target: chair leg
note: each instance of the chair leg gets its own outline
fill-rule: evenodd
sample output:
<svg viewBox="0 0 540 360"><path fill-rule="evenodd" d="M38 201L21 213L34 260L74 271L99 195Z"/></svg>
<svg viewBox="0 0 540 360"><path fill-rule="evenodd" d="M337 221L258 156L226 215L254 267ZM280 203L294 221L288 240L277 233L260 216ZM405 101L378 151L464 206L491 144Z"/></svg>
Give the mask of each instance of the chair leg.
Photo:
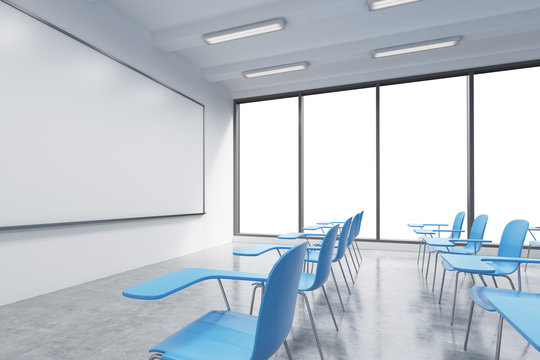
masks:
<svg viewBox="0 0 540 360"><path fill-rule="evenodd" d="M429 272L430 260L431 256L431 252L429 252L428 256L428 260L426 268L426 272L425 279L427 280Z"/></svg>
<svg viewBox="0 0 540 360"><path fill-rule="evenodd" d="M338 262L338 263L340 267L344 280L346 284L346 286L348 290L349 294L351 294L351 292L346 276L340 259Z"/></svg>
<svg viewBox="0 0 540 360"><path fill-rule="evenodd" d="M492 279L494 284L497 289L498 287L498 285L495 279L495 276L492 276Z"/></svg>
<svg viewBox="0 0 540 360"><path fill-rule="evenodd" d="M335 285L340 302L341 303L342 311L345 312L344 304L343 303L339 288L335 275L333 271L333 269L332 267L330 268L331 272Z"/></svg>
<svg viewBox="0 0 540 360"><path fill-rule="evenodd" d="M473 282L473 285L476 285L476 282L474 277L472 273L470 275Z"/></svg>
<svg viewBox="0 0 540 360"><path fill-rule="evenodd" d="M359 257L360 255L360 260L363 261L363 260L359 246L356 240L353 242L356 247L356 248L358 252Z"/></svg>
<svg viewBox="0 0 540 360"><path fill-rule="evenodd" d="M470 331L472 320L474 308L474 301L471 300L471 303L469 315L468 322L465 339L464 344L464 350L468 349L467 348Z"/></svg>
<svg viewBox="0 0 540 360"><path fill-rule="evenodd" d="M322 349L318 335L311 310L308 299L305 293L303 292L298 292L303 298L307 309L311 324L313 330L321 360L324 360Z"/></svg>
<svg viewBox="0 0 540 360"><path fill-rule="evenodd" d="M348 268L352 283L353 284L354 284L354 280L351 269L348 259L347 255L345 252L344 256L346 263L346 264Z"/></svg>
<svg viewBox="0 0 540 360"><path fill-rule="evenodd" d="M338 331L339 331L337 323L330 303L324 285L321 286L323 292L332 318L337 332Z"/></svg>
<svg viewBox="0 0 540 360"><path fill-rule="evenodd" d="M530 257L531 245L530 243L529 243L527 255L527 259L528 258ZM527 269L528 263L525 264L525 270L524 270L526 273Z"/></svg>
<svg viewBox="0 0 540 360"><path fill-rule="evenodd" d="M162 358L162 354L160 353L153 353L152 355L151 353L149 360L160 360Z"/></svg>
<svg viewBox="0 0 540 360"><path fill-rule="evenodd" d="M437 252L435 257L434 266L433 284L432 287L432 294L434 291L436 279L436 275L438 262L438 258L439 252Z"/></svg>
<svg viewBox="0 0 540 360"><path fill-rule="evenodd" d="M422 242L419 242L418 252L417 261L417 266L419 263L421 250L422 244Z"/></svg>
<svg viewBox="0 0 540 360"><path fill-rule="evenodd" d="M219 284L220 288L225 304L228 311L231 311L230 305L228 301L227 297L222 284L221 279L217 279L217 280Z"/></svg>
<svg viewBox="0 0 540 360"><path fill-rule="evenodd" d="M360 261L358 256L356 247L355 246L355 241L353 241L353 242L349 248L352 248L352 252L354 253L358 266L358 270L360 267Z"/></svg>
<svg viewBox="0 0 540 360"><path fill-rule="evenodd" d="M422 260L422 270L421 270L423 273L424 269L425 258L426 250L426 243L424 243L423 253Z"/></svg>
<svg viewBox="0 0 540 360"><path fill-rule="evenodd" d="M442 295L444 283L445 279L446 269L443 269L443 275L441 285L439 299L439 304L441 304Z"/></svg>
<svg viewBox="0 0 540 360"><path fill-rule="evenodd" d="M258 284L253 286L252 297L251 299L250 310L249 314L252 315L253 315L254 299L255 299L256 291L259 287L260 288L262 289L262 285L258 285Z"/></svg>
<svg viewBox="0 0 540 360"><path fill-rule="evenodd" d="M488 286L482 274L479 274L479 276L482 282L485 287L489 287Z"/></svg>
<svg viewBox="0 0 540 360"><path fill-rule="evenodd" d="M453 326L454 320L455 311L456 303L457 291L458 285L459 271L456 271L455 280L454 296L453 301L453 305L451 319L451 326Z"/></svg>
<svg viewBox="0 0 540 360"><path fill-rule="evenodd" d="M500 275L508 279L509 282L511 286L512 290L516 290L516 289L512 280L509 276L505 275Z"/></svg>
<svg viewBox="0 0 540 360"><path fill-rule="evenodd" d="M293 360L292 355L289 348L287 341L288 340L284 340L283 346L284 344L284 346L289 360Z"/></svg>
<svg viewBox="0 0 540 360"><path fill-rule="evenodd" d="M347 249L349 253L350 259L351 257L351 263L353 264L356 274L358 271L357 265L356 263L353 255L351 251L350 246L348 246Z"/></svg>
<svg viewBox="0 0 540 360"><path fill-rule="evenodd" d="M501 342L503 326L503 318L501 315L499 319L498 330L496 348L496 352L495 359L498 360L500 359Z"/></svg>

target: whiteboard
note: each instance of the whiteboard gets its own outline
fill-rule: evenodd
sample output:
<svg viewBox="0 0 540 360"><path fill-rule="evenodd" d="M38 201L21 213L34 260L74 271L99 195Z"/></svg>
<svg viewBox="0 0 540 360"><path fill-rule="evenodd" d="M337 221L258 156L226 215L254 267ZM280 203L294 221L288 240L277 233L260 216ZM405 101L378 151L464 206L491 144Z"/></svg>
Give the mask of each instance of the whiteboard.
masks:
<svg viewBox="0 0 540 360"><path fill-rule="evenodd" d="M204 213L204 106L163 85L43 22L0 1L0 227L6 227Z"/></svg>

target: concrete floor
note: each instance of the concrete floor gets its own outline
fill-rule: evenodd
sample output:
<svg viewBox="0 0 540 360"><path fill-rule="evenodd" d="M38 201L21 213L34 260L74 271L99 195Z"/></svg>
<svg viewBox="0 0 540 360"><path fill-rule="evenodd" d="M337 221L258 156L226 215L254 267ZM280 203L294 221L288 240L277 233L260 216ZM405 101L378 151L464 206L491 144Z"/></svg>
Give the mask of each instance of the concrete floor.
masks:
<svg viewBox="0 0 540 360"><path fill-rule="evenodd" d="M197 284L160 301L141 301L121 297L122 289L184 267L209 267L257 272L268 272L276 258L275 252L255 258L234 257L231 250L242 245L235 244L211 249L12 304L0 308L0 358L34 360L59 359L147 359L149 348L191 321L213 309L224 309L224 304L216 281ZM351 296L346 295L346 312L342 313L333 283L328 283L329 295L340 327L339 332L335 331L321 291L309 295L326 359L493 359L498 315L476 309L468 351L462 349L469 304L467 289L473 284L470 278L461 281L454 328L449 325L451 307L452 277L448 277L442 305L437 304L438 297L431 292L431 273L428 286L416 264L416 253L365 250L363 263ZM288 340L294 359L319 359L307 313L299 300L295 320ZM540 355L509 324L504 325L501 359L539 359ZM245 312L249 311L250 283L223 281L233 310ZM540 267L531 267L524 280L524 289L540 291ZM342 294L347 294L343 281L336 266ZM287 359L282 347L273 358Z"/></svg>

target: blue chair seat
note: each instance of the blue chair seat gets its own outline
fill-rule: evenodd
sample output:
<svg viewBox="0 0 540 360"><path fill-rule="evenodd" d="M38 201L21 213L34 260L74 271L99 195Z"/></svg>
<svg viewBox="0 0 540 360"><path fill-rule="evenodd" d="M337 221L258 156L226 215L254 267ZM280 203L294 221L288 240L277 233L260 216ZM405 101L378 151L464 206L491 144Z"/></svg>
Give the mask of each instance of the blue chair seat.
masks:
<svg viewBox="0 0 540 360"><path fill-rule="evenodd" d="M441 262L441 266L446 270L449 271L453 271L455 270L447 261L443 259Z"/></svg>
<svg viewBox="0 0 540 360"><path fill-rule="evenodd" d="M316 274L302 272L298 289L300 291L310 291L314 285Z"/></svg>
<svg viewBox="0 0 540 360"><path fill-rule="evenodd" d="M519 291L509 289L485 287L476 286L469 289L470 296L473 301L479 306L484 309L488 311L496 311L495 307L488 301L487 297L494 294L509 295L511 296Z"/></svg>
<svg viewBox="0 0 540 360"><path fill-rule="evenodd" d="M149 352L156 352L163 353L162 360L192 360L211 359L215 360L242 359L250 359L253 351L257 321L257 317L250 315L228 311L213 311L206 314L153 347Z"/></svg>
<svg viewBox="0 0 540 360"><path fill-rule="evenodd" d="M319 261L320 251L309 251L307 252L310 254L306 255L305 260L308 261L313 262L317 262ZM334 259L337 254L337 251L334 251L333 257Z"/></svg>

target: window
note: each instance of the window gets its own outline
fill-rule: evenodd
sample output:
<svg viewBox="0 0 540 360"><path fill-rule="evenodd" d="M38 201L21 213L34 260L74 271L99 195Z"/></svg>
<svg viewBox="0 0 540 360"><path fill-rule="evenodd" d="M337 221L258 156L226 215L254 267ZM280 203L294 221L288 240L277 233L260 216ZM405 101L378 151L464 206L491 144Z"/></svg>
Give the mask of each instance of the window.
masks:
<svg viewBox="0 0 540 360"><path fill-rule="evenodd" d="M409 223L428 222L452 224L454 216L460 211L467 211L467 88L466 77L451 78L384 86L380 87L380 194L381 238L395 240L415 240L419 237L406 225Z"/></svg>
<svg viewBox="0 0 540 360"><path fill-rule="evenodd" d="M540 90L540 68L531 68L476 75L474 82L475 104L475 208L477 214L486 213L489 217L484 238L498 243L505 225L511 220L520 219L528 220L532 226L540 226L540 220L538 208L540 201L539 180L536 168L539 162L540 108L538 97Z"/></svg>
<svg viewBox="0 0 540 360"><path fill-rule="evenodd" d="M239 141L240 191L240 233L256 234L280 234L298 230L299 223L298 196L298 163L299 153L298 116L299 110L298 97L241 104L239 108L239 125L240 137Z"/></svg>
<svg viewBox="0 0 540 360"><path fill-rule="evenodd" d="M375 131L376 119L376 92L373 88L304 96L304 224L313 226L318 221L343 221L361 211L365 211L359 238L376 238L376 163Z"/></svg>

